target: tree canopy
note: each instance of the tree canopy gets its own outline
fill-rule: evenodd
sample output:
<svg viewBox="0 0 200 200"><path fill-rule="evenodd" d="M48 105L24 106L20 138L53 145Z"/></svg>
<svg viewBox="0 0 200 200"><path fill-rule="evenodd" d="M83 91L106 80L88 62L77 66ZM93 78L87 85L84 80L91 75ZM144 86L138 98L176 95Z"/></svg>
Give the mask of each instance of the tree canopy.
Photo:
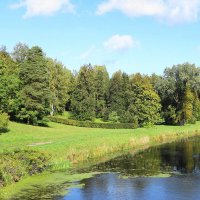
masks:
<svg viewBox="0 0 200 200"><path fill-rule="evenodd" d="M66 111L70 111L72 118L82 121L92 121L96 118L100 118L105 121L120 123L133 123L140 127L152 125L163 121L167 124L182 125L186 123L194 123L200 119L200 68L193 64L187 63L176 65L170 68L166 68L162 76L154 74L150 75L143 75L138 73L129 75L119 70L112 75L107 72L106 66L90 65L83 65L78 72L73 73L69 70L60 62L46 56L41 47L35 46L29 48L26 44L18 43L14 48L12 53L8 53L5 46L0 48L0 113L7 113L10 119L36 125L40 124L46 116L61 114Z"/></svg>

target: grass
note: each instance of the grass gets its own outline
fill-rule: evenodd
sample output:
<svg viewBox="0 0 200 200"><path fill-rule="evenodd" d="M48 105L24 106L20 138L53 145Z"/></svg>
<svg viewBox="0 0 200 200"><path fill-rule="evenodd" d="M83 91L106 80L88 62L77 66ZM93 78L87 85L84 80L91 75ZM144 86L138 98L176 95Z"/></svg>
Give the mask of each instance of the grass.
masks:
<svg viewBox="0 0 200 200"><path fill-rule="evenodd" d="M9 128L9 132L0 136L0 152L6 150L11 151L17 148L24 148L39 149L47 152L52 155L52 162L57 166L60 164L68 166L74 164L91 159L102 157L108 154L117 152L128 149L146 145L155 145L166 141L184 137L200 133L200 122L198 122L194 125L176 126L167 126L161 125L150 128L130 129L120 129L116 130L84 128L62 125L63 124L49 123L49 128L26 125L10 122Z"/></svg>
<svg viewBox="0 0 200 200"><path fill-rule="evenodd" d="M99 118L95 118L94 122L97 123L109 123L111 122L106 122L102 120L104 119Z"/></svg>
<svg viewBox="0 0 200 200"><path fill-rule="evenodd" d="M65 112L64 111L62 115L55 115L58 117L65 119L69 119L72 115L70 112L66 111Z"/></svg>

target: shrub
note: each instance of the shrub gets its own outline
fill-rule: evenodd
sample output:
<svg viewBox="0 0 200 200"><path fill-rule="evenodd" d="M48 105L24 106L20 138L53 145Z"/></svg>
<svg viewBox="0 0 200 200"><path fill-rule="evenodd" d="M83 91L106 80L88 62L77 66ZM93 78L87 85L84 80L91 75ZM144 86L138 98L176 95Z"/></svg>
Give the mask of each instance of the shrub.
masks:
<svg viewBox="0 0 200 200"><path fill-rule="evenodd" d="M137 128L137 123L97 123L89 121L79 121L68 119L64 119L57 117L49 117L49 119L53 122L60 123L62 124L75 126L82 127L96 128L113 129L132 129Z"/></svg>
<svg viewBox="0 0 200 200"><path fill-rule="evenodd" d="M0 133L6 131L8 127L9 118L8 114L4 113L1 113L0 111Z"/></svg>
<svg viewBox="0 0 200 200"><path fill-rule="evenodd" d="M17 182L25 176L27 175L31 175L42 172L44 170L48 167L49 163L50 157L49 155L39 151L33 150L14 150L16 151L1 153L0 156L0 187L2 187L12 183Z"/></svg>
<svg viewBox="0 0 200 200"><path fill-rule="evenodd" d="M117 123L118 121L119 123L119 117L116 111L112 111L109 115L109 119L108 117L109 121Z"/></svg>

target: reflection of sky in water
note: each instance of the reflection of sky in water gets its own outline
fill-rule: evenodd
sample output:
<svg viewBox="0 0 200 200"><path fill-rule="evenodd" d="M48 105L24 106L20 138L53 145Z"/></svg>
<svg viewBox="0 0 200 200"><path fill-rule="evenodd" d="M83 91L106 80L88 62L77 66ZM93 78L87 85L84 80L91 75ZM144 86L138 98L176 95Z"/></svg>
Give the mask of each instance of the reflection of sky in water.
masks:
<svg viewBox="0 0 200 200"><path fill-rule="evenodd" d="M83 181L85 183L85 187L80 189L72 189L68 195L61 199L66 200L132 200L130 199L137 200L200 200L200 177L191 175L187 176L186 175L180 176L175 176L168 178L141 178L119 179L118 174L102 174L90 179Z"/></svg>

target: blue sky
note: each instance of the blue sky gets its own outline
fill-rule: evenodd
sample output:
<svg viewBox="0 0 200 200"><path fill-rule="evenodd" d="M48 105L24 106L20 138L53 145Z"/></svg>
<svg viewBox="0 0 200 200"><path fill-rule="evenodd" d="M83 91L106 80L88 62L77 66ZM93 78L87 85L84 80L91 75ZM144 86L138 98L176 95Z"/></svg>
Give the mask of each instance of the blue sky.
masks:
<svg viewBox="0 0 200 200"><path fill-rule="evenodd" d="M7 46L8 51L12 51L16 43L21 42L28 44L29 46L38 45L42 47L47 56L58 59L68 68L78 70L83 64L104 65L106 66L110 74L120 69L130 74L137 72L148 74L154 73L161 74L166 67L170 67L174 64L189 62L200 66L200 0L0 0L0 21L1 27L0 36L1 40L0 44Z"/></svg>

